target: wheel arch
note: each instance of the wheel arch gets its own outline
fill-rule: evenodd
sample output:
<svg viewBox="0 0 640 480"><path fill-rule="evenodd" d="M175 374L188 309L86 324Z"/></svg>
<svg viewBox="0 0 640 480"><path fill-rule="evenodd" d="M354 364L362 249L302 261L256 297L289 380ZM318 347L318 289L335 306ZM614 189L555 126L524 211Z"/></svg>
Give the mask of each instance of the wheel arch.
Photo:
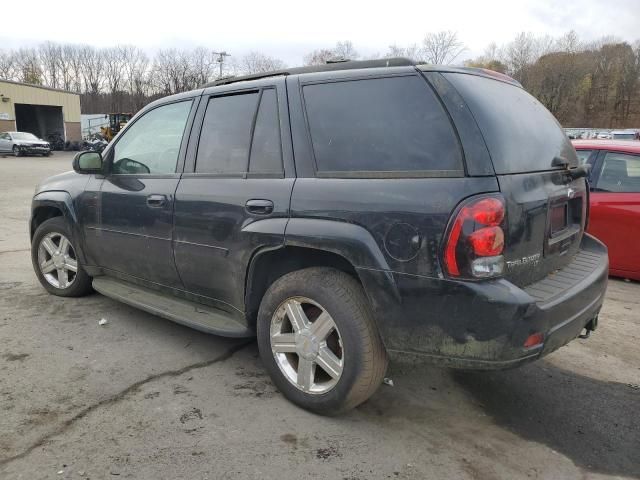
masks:
<svg viewBox="0 0 640 480"><path fill-rule="evenodd" d="M245 313L249 325L254 326L261 301L269 286L280 277L292 271L315 266L328 266L347 273L359 282L372 305L372 310L378 324L381 320L376 314L378 301L376 298L382 290L390 300L400 299L395 281L384 256L370 233L361 226L344 222L316 219L292 219L287 223L284 244L276 247L270 247L257 250L252 256L247 269L245 281ZM369 270L381 271L384 285L373 284L370 275L365 274Z"/></svg>
<svg viewBox="0 0 640 480"><path fill-rule="evenodd" d="M85 264L85 259L82 247L81 236L79 232L78 218L70 194L65 191L45 191L37 194L32 200L31 215L29 226L30 234L30 240L32 240L36 230L45 221L55 217L62 217L67 223L69 227L77 254L81 262Z"/></svg>

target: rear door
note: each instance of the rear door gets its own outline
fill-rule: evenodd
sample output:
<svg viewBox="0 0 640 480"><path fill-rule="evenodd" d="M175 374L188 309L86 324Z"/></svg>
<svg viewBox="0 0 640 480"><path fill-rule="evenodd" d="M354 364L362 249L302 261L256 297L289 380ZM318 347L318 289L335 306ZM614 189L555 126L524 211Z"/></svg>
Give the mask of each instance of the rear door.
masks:
<svg viewBox="0 0 640 480"><path fill-rule="evenodd" d="M186 289L190 292L213 299L218 307L244 311L244 281L249 260L258 249L282 246L294 179L284 79L270 79L266 81L253 82L251 88L244 84L219 87L204 92L196 120L196 127L201 132L192 135L186 168L176 192L174 252L177 269Z"/></svg>
<svg viewBox="0 0 640 480"><path fill-rule="evenodd" d="M444 74L461 95L474 115L489 150L496 175L506 202L507 229L505 233L506 278L523 287L541 279L551 272L567 265L578 251L584 230L587 204L586 178L572 179L565 169L577 167L579 162L575 151L561 127L550 112L533 97L516 84L476 75L453 73Z"/></svg>
<svg viewBox="0 0 640 480"><path fill-rule="evenodd" d="M597 161L595 169L596 178L591 195L591 207L589 225L589 232L604 242L609 249L610 267L617 274L622 275L626 273L640 275L640 250L637 246L637 240L640 236L640 155L608 151L603 153L601 158Z"/></svg>

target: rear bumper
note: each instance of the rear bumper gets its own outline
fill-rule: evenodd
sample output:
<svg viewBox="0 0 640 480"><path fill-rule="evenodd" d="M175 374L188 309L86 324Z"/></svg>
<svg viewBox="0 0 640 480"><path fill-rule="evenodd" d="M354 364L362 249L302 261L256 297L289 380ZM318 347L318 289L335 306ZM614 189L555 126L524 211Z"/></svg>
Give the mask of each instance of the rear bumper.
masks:
<svg viewBox="0 0 640 480"><path fill-rule="evenodd" d="M578 260L579 280L569 287L551 291L549 285L561 285L557 280L522 289L503 279L489 282L463 282L365 270L358 270L373 306L383 340L392 358L424 360L456 368L485 369L510 368L539 358L557 349L577 337L585 326L597 317L603 302L608 278L608 259L606 247L592 236L584 235L580 251L591 260L584 263L583 257ZM526 339L534 333L543 333L543 343L530 348L523 347ZM394 288L384 288L386 275L393 275ZM568 270L569 274L575 276L576 271ZM540 295L543 288L548 293Z"/></svg>

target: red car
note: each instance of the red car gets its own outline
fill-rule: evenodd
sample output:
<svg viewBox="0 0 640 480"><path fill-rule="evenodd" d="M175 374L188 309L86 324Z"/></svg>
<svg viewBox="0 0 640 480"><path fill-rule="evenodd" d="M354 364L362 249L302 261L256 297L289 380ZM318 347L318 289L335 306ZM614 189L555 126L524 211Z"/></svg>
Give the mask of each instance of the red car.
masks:
<svg viewBox="0 0 640 480"><path fill-rule="evenodd" d="M591 172L589 178L591 188L590 197L590 211L588 232L600 239L609 247L610 275L632 279L640 281L640 141L576 140L572 142L582 162L591 164Z"/></svg>

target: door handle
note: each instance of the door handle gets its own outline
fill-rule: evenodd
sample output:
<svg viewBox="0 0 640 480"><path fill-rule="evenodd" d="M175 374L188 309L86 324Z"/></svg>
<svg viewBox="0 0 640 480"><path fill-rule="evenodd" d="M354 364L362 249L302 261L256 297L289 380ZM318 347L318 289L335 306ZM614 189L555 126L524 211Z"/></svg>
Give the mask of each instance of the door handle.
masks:
<svg viewBox="0 0 640 480"><path fill-rule="evenodd" d="M167 197L166 195L158 194L150 194L152 195L148 195L146 201L147 205L151 208L159 208L163 207L166 203L167 201Z"/></svg>
<svg viewBox="0 0 640 480"><path fill-rule="evenodd" d="M274 208L273 201L262 199L247 200L245 207L248 212L253 214L260 215L268 215L272 213Z"/></svg>

